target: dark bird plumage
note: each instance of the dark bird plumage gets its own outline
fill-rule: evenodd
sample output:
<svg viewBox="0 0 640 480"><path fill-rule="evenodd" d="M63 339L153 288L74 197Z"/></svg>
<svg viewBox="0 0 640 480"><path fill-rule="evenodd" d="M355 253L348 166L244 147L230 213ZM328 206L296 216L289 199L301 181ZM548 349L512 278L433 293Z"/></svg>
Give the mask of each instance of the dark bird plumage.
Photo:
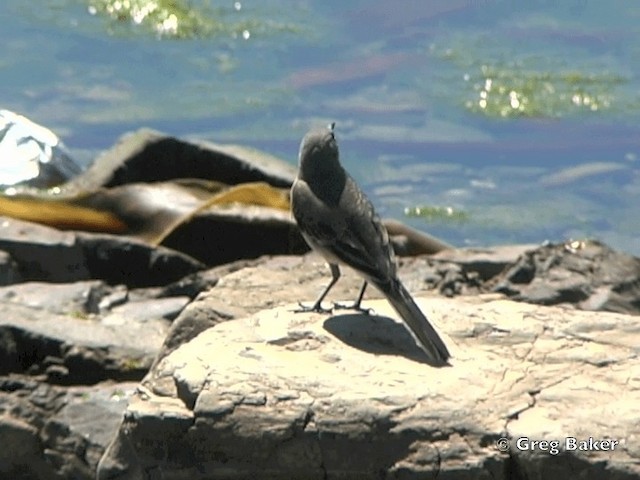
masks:
<svg viewBox="0 0 640 480"><path fill-rule="evenodd" d="M364 278L365 282L355 305L358 309L367 282L371 283L382 292L410 329L423 349L432 360L442 364L446 363L450 355L444 343L398 278L395 257L387 232L369 200L340 164L339 153L332 125L328 128L312 130L305 135L300 148L299 159L299 171L291 191L292 212L303 236L309 245L324 257L331 269L332 280L310 309L322 310L321 302L340 276L339 264L345 264L352 268Z"/></svg>

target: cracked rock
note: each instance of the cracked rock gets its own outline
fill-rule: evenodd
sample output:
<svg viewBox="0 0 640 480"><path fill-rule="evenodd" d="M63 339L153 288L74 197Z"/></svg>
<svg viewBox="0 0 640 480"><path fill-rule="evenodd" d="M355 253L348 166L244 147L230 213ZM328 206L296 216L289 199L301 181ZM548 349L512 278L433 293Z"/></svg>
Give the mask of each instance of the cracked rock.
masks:
<svg viewBox="0 0 640 480"><path fill-rule="evenodd" d="M219 312L225 301L237 308L229 320L217 323L163 354L144 380L145 391L133 396L118 434L101 460L98 479L126 479L133 472L150 479L160 471L166 479L250 478L273 479L306 478L332 479L427 478L614 478L632 478L640 474L638 450L634 448L640 414L640 365L639 361L640 325L634 316L533 305L506 300L494 294L452 299L418 296L418 303L436 325L453 354L450 367L432 368L385 300L366 300L363 306L374 309L374 315L343 311L338 314L294 313L295 304L267 308L258 304L260 296L240 295L251 288L272 292L267 301L279 302L279 292L263 282L267 271L272 285L280 284L279 274L291 276L290 268L306 272L306 294L294 285L283 296L306 298L327 277L321 264L313 266L313 257L295 260L276 259L223 276L213 289L198 300L203 306L217 298ZM620 447L614 451L562 451L561 456L515 447L521 436L542 440L568 438L616 438ZM357 278L346 272L344 282L331 296L344 301L358 292ZM500 451L495 444L503 436L512 445L509 452Z"/></svg>

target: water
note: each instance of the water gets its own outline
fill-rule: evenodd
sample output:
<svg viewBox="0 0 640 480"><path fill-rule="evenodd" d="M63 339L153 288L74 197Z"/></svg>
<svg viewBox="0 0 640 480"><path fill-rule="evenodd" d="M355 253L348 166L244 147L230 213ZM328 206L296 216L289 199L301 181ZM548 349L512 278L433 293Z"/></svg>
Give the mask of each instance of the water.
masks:
<svg viewBox="0 0 640 480"><path fill-rule="evenodd" d="M339 1L271 0L232 2L198 1L170 2L196 14L197 23L180 39L171 35L171 21L162 37L152 27L114 19L102 11L104 0L5 0L1 4L0 106L23 114L57 132L77 158L87 163L126 131L146 126L179 136L240 143L264 149L294 164L300 139L309 126L336 121L343 162L372 198L382 215L396 217L458 246L561 241L570 238L598 238L617 248L640 256L640 169L640 80L640 4L625 1L599 2L592 0L459 0Z"/></svg>

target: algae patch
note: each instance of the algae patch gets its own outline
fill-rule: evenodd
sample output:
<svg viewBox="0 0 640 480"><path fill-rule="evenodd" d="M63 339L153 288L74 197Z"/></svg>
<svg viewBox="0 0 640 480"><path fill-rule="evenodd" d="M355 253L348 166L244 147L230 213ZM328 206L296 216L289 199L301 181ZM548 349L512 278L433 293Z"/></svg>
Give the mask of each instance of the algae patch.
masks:
<svg viewBox="0 0 640 480"><path fill-rule="evenodd" d="M470 111L492 117L557 117L586 112L594 112L610 109L615 101L614 89L627 81L624 77L610 73L588 73L576 71L542 71L519 66L481 65L479 74L472 79L470 74L464 78L472 85L473 97L466 101L465 106Z"/></svg>
<svg viewBox="0 0 640 480"><path fill-rule="evenodd" d="M222 35L240 38L247 40L255 33L266 34L284 32L294 32L299 29L294 25L257 18L255 13L250 16L243 11L243 6L240 1L230 2L228 8L212 8L205 5L198 7L184 0L88 0L88 10L91 15L101 15L111 19L114 32L125 34L132 29L153 33L159 37L176 38L206 38Z"/></svg>
<svg viewBox="0 0 640 480"><path fill-rule="evenodd" d="M568 45L561 42L549 43L545 41L545 36L529 42L508 42L509 32L494 35L480 34L470 34L463 38L455 35L440 46L431 45L428 50L443 63L443 71L448 73L446 80L451 85L456 85L456 103L460 103L470 112L493 118L554 118L591 115L606 113L637 113L640 109L640 97L631 88L632 78L624 66L613 64L608 56L593 56L586 46Z"/></svg>

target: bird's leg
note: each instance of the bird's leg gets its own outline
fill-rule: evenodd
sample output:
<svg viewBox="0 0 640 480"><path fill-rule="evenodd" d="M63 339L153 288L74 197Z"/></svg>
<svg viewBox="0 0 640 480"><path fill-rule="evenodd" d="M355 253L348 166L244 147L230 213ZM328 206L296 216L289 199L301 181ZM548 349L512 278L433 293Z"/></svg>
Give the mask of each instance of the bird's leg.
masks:
<svg viewBox="0 0 640 480"><path fill-rule="evenodd" d="M361 307L361 304L368 282L364 281L357 298L353 303L335 303L334 306L335 309L347 309L359 311L364 313L368 315L372 313L373 310L371 309Z"/></svg>
<svg viewBox="0 0 640 480"><path fill-rule="evenodd" d="M333 309L324 309L322 306L322 302L331 289L340 277L340 270L338 264L329 264L332 276L332 280L330 282L319 296L312 306L306 306L299 302L299 309L296 310L296 312L307 312L312 311L322 313L331 313Z"/></svg>

